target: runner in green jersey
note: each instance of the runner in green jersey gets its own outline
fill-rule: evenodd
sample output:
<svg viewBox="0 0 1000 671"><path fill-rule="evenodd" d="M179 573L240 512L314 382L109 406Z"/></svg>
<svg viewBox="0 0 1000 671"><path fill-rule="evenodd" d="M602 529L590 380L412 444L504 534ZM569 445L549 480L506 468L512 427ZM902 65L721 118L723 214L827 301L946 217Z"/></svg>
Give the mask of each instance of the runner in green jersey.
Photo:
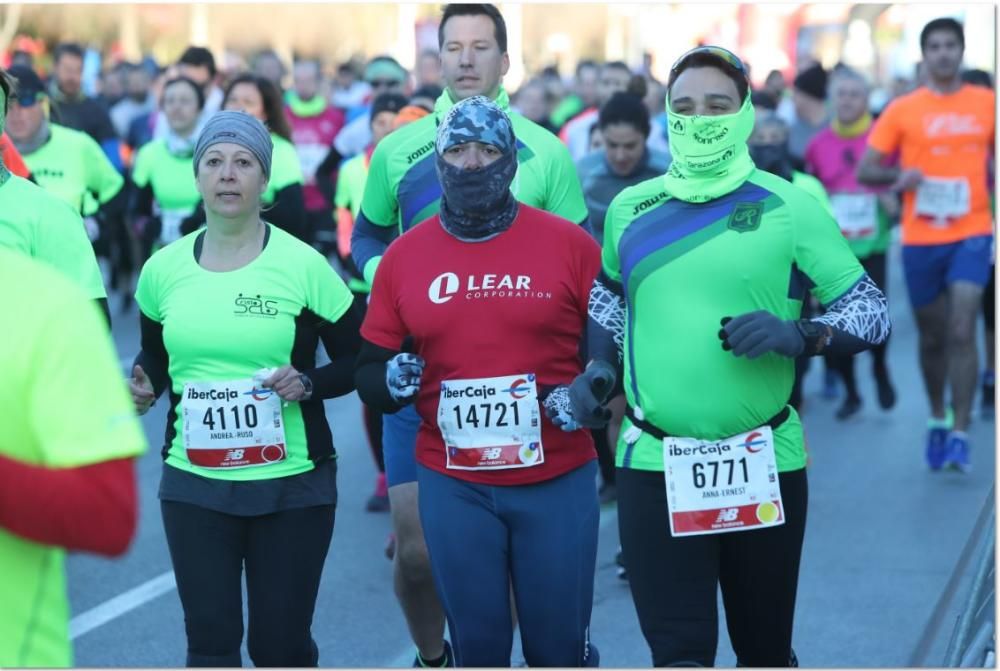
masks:
<svg viewBox="0 0 1000 671"><path fill-rule="evenodd" d="M702 47L682 56L672 69L668 85L668 121L672 166L666 175L626 189L611 202L605 225L603 271L591 293L590 367L571 385L572 416L582 426L599 426L609 414L603 403L615 379L619 356L624 358L624 386L629 407L617 453L619 523L625 563L640 623L656 665L714 665L717 640L716 593L721 582L728 626L740 666L786 666L793 662L791 633L807 496L803 431L796 412L787 405L793 376L793 359L801 353L856 352L885 340L889 329L884 296L861 268L832 218L815 199L782 179L756 169L746 148L754 119L745 67L733 54L716 47ZM798 319L807 288L828 310L813 321Z"/></svg>
<svg viewBox="0 0 1000 671"><path fill-rule="evenodd" d="M154 254L143 268L135 298L141 310L142 349L133 369L132 394L139 412L145 412L158 394L168 391L170 403L163 454L166 461L159 494L164 524L185 617L188 666L240 666L243 631L241 584L245 564L249 607L248 651L256 666L317 666L319 654L310 633L314 606L333 527L336 496L334 445L322 401L353 391L353 366L360 342L360 320L350 292L321 254L261 218L261 200L271 168L272 143L262 122L243 112L223 111L208 119L194 150L193 167L207 217L206 230L194 232ZM315 358L320 339L332 362L317 367Z"/></svg>
<svg viewBox="0 0 1000 671"><path fill-rule="evenodd" d="M380 143L373 154L361 207L352 238L352 255L365 280L371 283L381 257L391 240L438 212L442 191L435 171L434 148L437 126L456 102L478 94L492 98L510 118L517 139L518 171L510 188L519 202L555 213L567 220L586 225L588 213L575 168L566 149L554 135L509 109L509 99L500 82L509 67L506 26L500 11L488 4L450 4L444 8L438 34L445 91L436 102L435 112L396 131ZM394 562L396 591L418 651L416 664L432 666L451 663L450 649L443 640L445 618L435 591L418 511L418 488L416 482L415 442L420 420L414 408L409 407L393 415L386 415L383 425L384 454L397 547Z"/></svg>
<svg viewBox="0 0 1000 671"><path fill-rule="evenodd" d="M108 225L124 212L125 198L123 188L124 180L109 160L99 144L87 134L49 122L49 100L40 79L31 69L23 66L14 66L9 72L18 82L18 97L11 101L7 122L8 133L32 173L34 179L42 188L63 200L84 217L88 235L103 256L108 253Z"/></svg>
<svg viewBox="0 0 1000 671"><path fill-rule="evenodd" d="M97 301L103 313L109 318L105 288L92 246L87 238L80 216L61 200L32 183L12 174L0 162L0 247L11 248L42 261L59 270L78 285L88 297ZM8 97L12 89L9 77L0 69L0 133L5 125Z"/></svg>
<svg viewBox="0 0 1000 671"><path fill-rule="evenodd" d="M0 299L9 315L16 315L16 327L5 329L0 357L5 382L0 389L0 560L0 667L48 667L73 665L68 629L69 613L64 566L66 550L118 555L125 551L134 531L137 515L133 461L147 446L121 378L117 358L105 324L82 290L58 272L15 251L0 248Z"/></svg>
<svg viewBox="0 0 1000 671"><path fill-rule="evenodd" d="M200 200L192 170L192 158L198 130L198 120L204 104L204 95L195 81L182 77L177 77L165 82L161 99L161 106L167 118L168 128L166 135L143 146L136 155L131 175L133 189L129 205L129 218L138 235L141 247L141 260L148 258L154 247L169 244L181 236L182 222L193 214Z"/></svg>

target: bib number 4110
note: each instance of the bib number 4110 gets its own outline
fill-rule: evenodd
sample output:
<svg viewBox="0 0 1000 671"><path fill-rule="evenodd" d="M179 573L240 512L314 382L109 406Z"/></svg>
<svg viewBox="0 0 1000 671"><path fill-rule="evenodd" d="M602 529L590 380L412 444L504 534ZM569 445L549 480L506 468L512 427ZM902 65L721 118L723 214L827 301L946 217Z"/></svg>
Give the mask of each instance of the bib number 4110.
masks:
<svg viewBox="0 0 1000 671"><path fill-rule="evenodd" d="M258 416L256 407L252 404L242 405L242 414L239 405L234 405L227 408L220 407L207 409L201 423L208 427L209 431L215 431L240 430L244 428L255 428L258 423ZM227 410L232 416L231 420L227 423Z"/></svg>

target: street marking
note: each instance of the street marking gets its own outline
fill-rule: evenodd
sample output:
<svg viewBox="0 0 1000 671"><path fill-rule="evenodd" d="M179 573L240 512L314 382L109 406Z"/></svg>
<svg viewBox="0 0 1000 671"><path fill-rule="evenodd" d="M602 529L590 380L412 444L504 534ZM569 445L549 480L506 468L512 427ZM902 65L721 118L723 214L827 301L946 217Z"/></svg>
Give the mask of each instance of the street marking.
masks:
<svg viewBox="0 0 1000 671"><path fill-rule="evenodd" d="M390 662L386 664L384 668L408 668L412 666L413 659L416 654L416 648L411 642L407 648L400 653ZM603 529L613 521L617 519L617 509L615 506L602 509L600 513L599 529Z"/></svg>
<svg viewBox="0 0 1000 671"><path fill-rule="evenodd" d="M69 625L70 640L73 640L143 605L176 588L175 576L173 571L168 571L81 614L71 619Z"/></svg>

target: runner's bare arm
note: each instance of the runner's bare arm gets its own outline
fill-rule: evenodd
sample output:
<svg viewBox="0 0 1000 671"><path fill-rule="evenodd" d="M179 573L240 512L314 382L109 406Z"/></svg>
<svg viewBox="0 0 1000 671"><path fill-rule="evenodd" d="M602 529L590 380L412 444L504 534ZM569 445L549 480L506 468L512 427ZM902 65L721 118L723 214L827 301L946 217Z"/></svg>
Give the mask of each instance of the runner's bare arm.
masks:
<svg viewBox="0 0 1000 671"><path fill-rule="evenodd" d="M886 155L868 146L858 166L856 175L858 182L868 186L882 186L892 184L898 179L901 171L897 165L888 166L883 165Z"/></svg>

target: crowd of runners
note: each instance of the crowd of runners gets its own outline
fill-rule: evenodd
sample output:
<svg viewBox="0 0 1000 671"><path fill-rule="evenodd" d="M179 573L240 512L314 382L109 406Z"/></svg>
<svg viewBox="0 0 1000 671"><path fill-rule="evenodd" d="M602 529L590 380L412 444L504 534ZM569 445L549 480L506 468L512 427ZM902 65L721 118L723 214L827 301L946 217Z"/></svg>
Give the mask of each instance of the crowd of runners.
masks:
<svg viewBox="0 0 1000 671"><path fill-rule="evenodd" d="M441 10L437 52L422 53L412 74L389 55L339 67L329 80L319 60L284 63L271 51L260 52L246 71L220 73L210 50L192 45L173 64L125 63L104 72L100 98L82 94L83 48L59 44L47 81L26 53L0 74L0 295L13 321L0 352L0 368L12 374L0 390L5 439L0 440L0 666L72 665L63 561L68 550L121 556L136 528L135 460L151 446L161 450L160 512L184 615L187 666L242 666L244 577L248 602L246 646L255 666L324 665L311 631L324 619L315 606L337 511L337 453L322 401L354 393L378 475L366 510L392 516L387 546L395 592L415 648L414 667L509 666L516 630L528 666L597 667L602 659L590 626L601 505L617 504L621 568L655 666L713 666L717 652L719 587L738 665L797 666L792 629L809 496L800 382L812 358L823 359L827 393L841 396L835 419L846 422L863 408L853 360L870 361L880 410L890 412L900 396L889 369L888 254L898 225L907 298L915 315L928 416L926 442L911 449L932 470L969 471L976 459L967 430L974 414L993 412L995 95L989 73L963 69L964 27L952 19L934 19L921 32L922 80L878 110L871 107L871 81L848 66L801 62L790 88L777 70L756 90L740 54L709 44L682 54L663 83L623 62L580 62L570 85L546 70L509 93L502 82L510 66L504 17L493 5L451 4ZM120 319L139 323L139 353L123 377L107 327ZM166 425L147 441L138 418L159 402L167 406Z"/></svg>

